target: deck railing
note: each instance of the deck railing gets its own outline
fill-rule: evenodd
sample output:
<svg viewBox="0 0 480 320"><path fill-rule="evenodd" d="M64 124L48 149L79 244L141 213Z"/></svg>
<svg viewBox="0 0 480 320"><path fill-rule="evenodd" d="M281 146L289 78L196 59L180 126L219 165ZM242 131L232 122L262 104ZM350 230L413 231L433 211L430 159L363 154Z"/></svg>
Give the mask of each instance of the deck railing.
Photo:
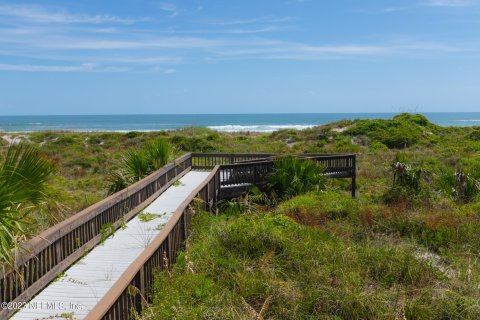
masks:
<svg viewBox="0 0 480 320"><path fill-rule="evenodd" d="M188 236L192 216L198 203L197 199L200 198L203 209L209 210L215 201L220 189L219 166L216 166L205 181L195 189L183 202L173 215L165 226L135 261L129 267L115 284L88 314L85 320L95 320L99 319L112 320L130 319L134 311L140 314L147 303L151 302L153 289L153 278L155 270L163 270L175 262L178 251L182 249L185 241Z"/></svg>
<svg viewBox="0 0 480 320"><path fill-rule="evenodd" d="M273 156L273 154L243 154L221 153L192 153L192 168L196 170L210 170L217 165L224 165L237 163L241 161L253 160L264 159Z"/></svg>
<svg viewBox="0 0 480 320"><path fill-rule="evenodd" d="M0 274L0 302L20 302L27 301L86 252L101 241L101 228L109 222L118 228L122 220L127 221L144 208L164 191L176 180L191 170L192 162L191 154L186 154L142 180L121 191L106 198L47 230L23 245L23 249L17 251L15 265L12 271L7 271ZM0 310L0 319L5 318L15 310Z"/></svg>
<svg viewBox="0 0 480 320"><path fill-rule="evenodd" d="M221 187L238 187L239 192L243 191L245 185L259 184L264 183L268 174L272 171L274 160L279 157L285 155L269 154L208 154L192 153L192 169L201 170L211 169L211 166L220 165ZM304 159L309 159L315 161L324 168L326 175L332 178L352 178L351 189L352 197L355 197L356 189L356 154L350 154L324 155L316 154L292 155ZM238 195L238 192L230 192L229 195Z"/></svg>

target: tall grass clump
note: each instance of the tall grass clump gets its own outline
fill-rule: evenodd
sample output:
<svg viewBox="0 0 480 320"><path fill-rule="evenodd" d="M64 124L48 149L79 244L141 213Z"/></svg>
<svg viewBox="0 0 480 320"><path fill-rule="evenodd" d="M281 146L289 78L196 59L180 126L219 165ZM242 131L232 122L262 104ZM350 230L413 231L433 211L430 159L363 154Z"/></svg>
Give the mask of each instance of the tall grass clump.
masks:
<svg viewBox="0 0 480 320"><path fill-rule="evenodd" d="M14 258L11 253L14 248L18 246L20 241L25 240L26 230L30 223L29 216L41 210L41 206L49 201L47 193L47 184L54 170L54 165L35 148L27 145L22 144L9 146L5 156L0 165L0 261L7 265L11 265Z"/></svg>
<svg viewBox="0 0 480 320"><path fill-rule="evenodd" d="M247 192L239 197L230 200L226 199L221 200L217 205L217 209L218 209L224 214L231 215L236 214L247 213L245 214L257 212L261 208L267 208L274 205L276 200L270 195L256 187L257 186L252 186Z"/></svg>
<svg viewBox="0 0 480 320"><path fill-rule="evenodd" d="M391 187L384 196L384 199L388 202L405 201L409 202L412 201L414 202L427 199L429 196L429 190L424 185L424 181L426 172L422 167L408 163L404 156L400 155L396 155L396 161L391 166L391 171L393 175L392 183Z"/></svg>
<svg viewBox="0 0 480 320"><path fill-rule="evenodd" d="M129 185L142 179L167 164L171 156L171 149L168 143L162 139L147 144L144 148L127 151L120 159L119 168L111 173L110 178L110 182L109 193L111 194L119 191L125 188Z"/></svg>
<svg viewBox="0 0 480 320"><path fill-rule="evenodd" d="M474 178L471 174L460 169L455 171L448 169L441 174L438 183L441 190L446 194L452 197L454 200L462 202L469 202L475 200L476 196L480 193L480 181Z"/></svg>
<svg viewBox="0 0 480 320"><path fill-rule="evenodd" d="M312 192L294 197L279 204L275 211L275 212L287 215L292 218L297 222L305 225L314 226L319 226L325 224L327 221L341 219L349 217L353 217L357 215L359 210L359 203L348 195L330 191L325 192Z"/></svg>
<svg viewBox="0 0 480 320"><path fill-rule="evenodd" d="M325 189L327 179L324 174L324 169L312 160L301 159L291 156L275 159L272 172L268 178L270 189L282 198L290 198L300 194L306 193L310 191L317 191Z"/></svg>

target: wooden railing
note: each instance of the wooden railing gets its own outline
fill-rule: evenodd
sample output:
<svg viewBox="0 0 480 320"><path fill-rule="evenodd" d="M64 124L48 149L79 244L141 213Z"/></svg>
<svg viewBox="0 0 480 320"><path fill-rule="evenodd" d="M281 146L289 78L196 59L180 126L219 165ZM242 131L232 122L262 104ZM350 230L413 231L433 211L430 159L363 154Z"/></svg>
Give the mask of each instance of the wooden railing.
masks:
<svg viewBox="0 0 480 320"><path fill-rule="evenodd" d="M234 186L239 187L240 192L243 190L245 185L256 185L264 183L268 174L272 171L273 165L275 159L285 155L269 154L206 154L192 153L192 168L198 170L203 170L208 169L215 165L220 165L220 178L222 187L230 187ZM352 197L355 197L356 189L356 154L350 154L324 155L316 154L292 155L304 159L309 159L315 161L324 168L326 175L332 178L352 178L351 189ZM228 192L231 197L239 194L232 192Z"/></svg>
<svg viewBox="0 0 480 320"><path fill-rule="evenodd" d="M209 154L199 153L192 153L192 168L196 170L210 170L217 165L225 165L237 163L243 161L264 159L275 155L273 154L242 154L220 153L213 153Z"/></svg>
<svg viewBox="0 0 480 320"><path fill-rule="evenodd" d="M101 241L101 227L110 222L118 229L121 220L127 221L143 209L179 178L192 169L192 154L186 154L144 179L121 191L112 195L101 201L87 208L68 219L47 230L23 245L23 249L17 251L14 271L0 273L0 302L10 302L14 301L21 302L27 301L86 252ZM5 318L14 310L0 310L0 320Z"/></svg>
<svg viewBox="0 0 480 320"><path fill-rule="evenodd" d="M178 251L182 249L184 242L188 236L192 215L198 203L197 198L202 200L201 206L208 211L216 200L220 187L219 166L216 166L205 181L194 190L175 212L166 225L141 254L128 268L114 285L89 313L85 319L90 320L104 319L109 320L115 320L130 319L134 312L140 313L147 303L151 302L154 270L163 270L175 262Z"/></svg>

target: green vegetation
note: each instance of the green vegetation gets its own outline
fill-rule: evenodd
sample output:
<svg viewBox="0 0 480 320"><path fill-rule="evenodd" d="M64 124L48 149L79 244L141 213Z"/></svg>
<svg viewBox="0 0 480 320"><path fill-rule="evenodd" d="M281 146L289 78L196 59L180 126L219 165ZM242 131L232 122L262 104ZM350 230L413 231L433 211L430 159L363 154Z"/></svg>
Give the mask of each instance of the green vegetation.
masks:
<svg viewBox="0 0 480 320"><path fill-rule="evenodd" d="M101 236L100 243L102 243L115 233L116 229L114 225L111 223L106 223L102 225L100 229L100 234Z"/></svg>
<svg viewBox="0 0 480 320"><path fill-rule="evenodd" d="M351 199L347 194L348 183L337 180L327 182L327 191L309 191L301 188L285 200L277 204L260 205L251 192L237 199L224 202L220 207L221 216L201 213L194 218L193 230L186 249L179 257L172 271L159 273L156 278L154 303L144 314L146 319L176 318L245 319L480 319L480 260L480 184L480 143L476 138L477 128L443 128L433 125L420 116L402 115L392 120L365 120L344 122L299 132L282 131L271 134L270 139L283 139L294 152L358 152L358 199ZM284 178L283 188L287 189L292 178Z"/></svg>
<svg viewBox="0 0 480 320"><path fill-rule="evenodd" d="M371 140L384 145L390 148L395 148L402 149L419 143L423 141L428 141L428 135L432 135L438 128L438 127L429 123L428 119L421 115L400 114L396 116L391 120L385 120L381 119L375 120L360 120L352 127L347 130L347 133L356 136L364 136Z"/></svg>
<svg viewBox="0 0 480 320"><path fill-rule="evenodd" d="M98 133L43 132L25 134L30 141L58 167L58 175L50 180L46 190L59 202L68 207L67 213L49 218L35 213L30 216L40 230L104 197L109 190L111 171L122 170L122 158L126 151L140 150L153 141L163 140L171 146L174 157L189 151L211 152L340 153L357 152L357 200L348 196L349 180L310 181L304 177L316 176L301 170L318 170L288 166L270 181L281 197L275 198L265 189L253 189L240 198L219 204L219 215L200 213L195 216L192 235L172 271L157 274L155 301L142 317L149 319L262 319L480 319L480 184L480 128L445 128L432 124L422 116L403 114L389 120L365 120L343 121L301 131L283 130L268 134L246 133L219 133L203 128L191 128L167 132ZM30 234L39 230L27 227Z"/></svg>
<svg viewBox="0 0 480 320"><path fill-rule="evenodd" d="M283 201L274 209L260 209L255 212L230 211L227 215L213 216L209 212L196 215L186 251L180 254L173 270L159 273L156 278L154 303L144 314L146 319L190 319L197 318L220 319L257 319L261 314L264 319L395 319L476 319L480 318L479 291L480 277L477 254L480 247L480 224L458 212L416 212L400 207L398 203L393 206L382 203L364 203L350 198L347 194L332 190L325 192L312 192Z"/></svg>
<svg viewBox="0 0 480 320"><path fill-rule="evenodd" d="M149 213L145 212L142 212L138 214L138 217L140 221L145 223L148 222L149 222L162 216L163 215ZM164 212L163 216L165 214Z"/></svg>
<svg viewBox="0 0 480 320"><path fill-rule="evenodd" d="M269 186L272 191L282 198L290 198L296 195L308 192L314 190L320 190L325 189L326 177L322 174L324 170L311 160L303 160L290 156L275 159L272 173L269 177Z"/></svg>
<svg viewBox="0 0 480 320"><path fill-rule="evenodd" d="M5 156L0 165L0 261L11 266L14 258L11 253L14 248L28 235L27 226L32 223L31 216L35 213L41 212L46 213L41 209L49 202L47 188L47 183L54 170L54 166L49 160L42 156L36 148L22 144L17 146L9 146Z"/></svg>
<svg viewBox="0 0 480 320"><path fill-rule="evenodd" d="M337 205L344 208L322 208L320 199L311 199L317 209L311 209L315 214L343 212L335 218L340 219L339 223L359 234L354 237L348 237L335 230L333 226L309 225L298 223L289 216L296 204L287 202L282 205L288 208L285 214L281 205L278 211L215 217L208 213L202 213L196 216L187 251L181 254L172 271L158 274L155 283L155 298L150 310L145 311L146 319L256 319L260 313L264 318L281 319L390 319L394 318L419 319L477 319L480 315L480 308L477 297L478 283L462 283L442 268L426 259L424 254L406 241L389 241L373 234L361 225L357 225L360 213L349 204L339 204L347 198L337 197ZM304 206L304 200L308 197L323 197L323 195L312 194L299 199L289 200Z"/></svg>
<svg viewBox="0 0 480 320"><path fill-rule="evenodd" d="M110 179L111 183L109 190L110 193L115 193L140 180L164 166L169 161L171 152L168 143L162 139L147 144L144 148L127 151L120 161L120 165L117 170L112 172Z"/></svg>

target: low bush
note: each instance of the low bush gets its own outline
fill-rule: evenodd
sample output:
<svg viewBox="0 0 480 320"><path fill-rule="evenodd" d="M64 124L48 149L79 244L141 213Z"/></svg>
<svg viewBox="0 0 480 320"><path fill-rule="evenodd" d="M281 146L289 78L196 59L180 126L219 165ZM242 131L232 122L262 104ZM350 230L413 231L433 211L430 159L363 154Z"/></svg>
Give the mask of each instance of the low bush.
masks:
<svg viewBox="0 0 480 320"><path fill-rule="evenodd" d="M109 193L115 193L125 188L129 185L145 177L164 166L169 160L171 156L170 146L163 140L161 139L148 144L142 149L135 149L127 151L120 160L119 168L111 173L109 180L110 182Z"/></svg>
<svg viewBox="0 0 480 320"><path fill-rule="evenodd" d="M358 214L359 208L357 201L351 198L351 196L342 194L335 192L327 191L329 192L311 193L298 196L291 199L280 204L276 210L276 212L288 215L298 222L307 225L315 226L324 224L326 221L355 216Z"/></svg>
<svg viewBox="0 0 480 320"><path fill-rule="evenodd" d="M438 181L438 185L441 190L446 194L450 196L457 201L468 202L475 200L477 195L480 193L480 182L476 179L469 173L465 172L462 170L453 171L455 170L446 167L440 175Z"/></svg>
<svg viewBox="0 0 480 320"><path fill-rule="evenodd" d="M292 156L284 157L275 160L272 172L269 176L269 188L278 195L283 198L289 198L304 193L315 190L321 190L325 189L327 178L323 175L324 169L311 160L300 159Z"/></svg>
<svg viewBox="0 0 480 320"><path fill-rule="evenodd" d="M423 201L428 201L430 197L430 192L429 188L425 186L424 182L425 178L425 171L422 167L404 162L400 162L399 160L405 160L405 156L402 154L397 154L395 162L391 166L391 171L393 176L391 188L383 195L383 199L388 203L402 202L415 203L417 204Z"/></svg>
<svg viewBox="0 0 480 320"><path fill-rule="evenodd" d="M348 129L345 133L355 136L366 136L374 143L378 142L383 144L392 149L403 149L417 144L424 140L428 141L432 137L425 137L425 131L431 132L436 130L436 126L430 123L423 115L413 114L399 114L392 119L358 120L355 125Z"/></svg>

